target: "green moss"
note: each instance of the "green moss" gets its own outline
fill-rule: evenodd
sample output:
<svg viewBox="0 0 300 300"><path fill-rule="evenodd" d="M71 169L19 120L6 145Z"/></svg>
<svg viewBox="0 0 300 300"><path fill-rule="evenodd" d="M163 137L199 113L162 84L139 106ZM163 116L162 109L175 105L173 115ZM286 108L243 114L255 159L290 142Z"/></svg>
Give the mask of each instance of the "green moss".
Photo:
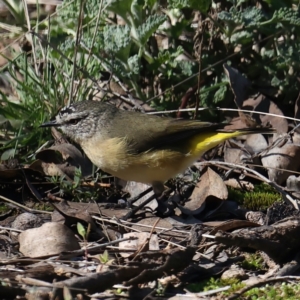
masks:
<svg viewBox="0 0 300 300"><path fill-rule="evenodd" d="M201 282L197 283L192 283L187 286L187 289L191 292L195 293L199 292L212 290L215 289L222 287L220 280L221 279L210 278L208 279L202 280Z"/></svg>
<svg viewBox="0 0 300 300"><path fill-rule="evenodd" d="M284 283L286 282L280 283L281 282L273 284L268 284L262 287L254 288L250 290L241 296L239 299L248 299L271 300L281 300L285 299L292 300L298 300L300 297L300 286L299 284L289 283Z"/></svg>
<svg viewBox="0 0 300 300"><path fill-rule="evenodd" d="M45 203L34 203L33 207L31 207L37 210L41 210L44 211L53 212L54 210L53 206L49 204Z"/></svg>
<svg viewBox="0 0 300 300"><path fill-rule="evenodd" d="M4 203L0 203L0 214L3 214L11 210L11 207L10 207Z"/></svg>
<svg viewBox="0 0 300 300"><path fill-rule="evenodd" d="M246 254L245 260L242 262L241 263L241 267L244 269L254 271L259 271L264 270L263 260L261 256L259 254L255 253L253 254Z"/></svg>
<svg viewBox="0 0 300 300"><path fill-rule="evenodd" d="M271 206L274 202L282 200L282 198L280 194L276 192L273 188L266 184L259 184L261 185L256 185L253 191L247 192L231 188L228 188L229 195L228 198L236 201L244 207L248 209L255 210L261 210L266 209Z"/></svg>
<svg viewBox="0 0 300 300"><path fill-rule="evenodd" d="M229 279L225 280L213 278L209 278L202 281L198 283L193 283L188 285L187 288L190 292L196 293L200 292L213 290L230 285L232 287L227 291L221 293L224 295L228 295L246 286L237 279Z"/></svg>
<svg viewBox="0 0 300 300"><path fill-rule="evenodd" d="M300 299L300 284L296 283L284 283L279 282L277 283L267 284L264 286L254 288L241 295L238 299L243 300L281 300L285 299L292 300L296 300ZM231 286L229 290L217 294L221 295L222 299L229 296L245 287L245 284L236 280L223 280L214 278L210 278L202 281L198 283L189 284L186 289L191 292L198 293L200 292L214 290L226 286L230 285Z"/></svg>

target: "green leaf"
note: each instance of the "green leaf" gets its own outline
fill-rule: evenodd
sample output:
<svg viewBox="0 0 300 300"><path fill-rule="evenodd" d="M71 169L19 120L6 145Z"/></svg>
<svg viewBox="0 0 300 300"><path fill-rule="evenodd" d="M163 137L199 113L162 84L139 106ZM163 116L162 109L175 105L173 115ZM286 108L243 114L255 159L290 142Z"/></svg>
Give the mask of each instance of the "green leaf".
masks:
<svg viewBox="0 0 300 300"><path fill-rule="evenodd" d="M300 25L299 10L300 9L295 10L292 8L283 7L278 10L274 12L273 18L279 21L286 22L290 23L290 24L299 26Z"/></svg>
<svg viewBox="0 0 300 300"><path fill-rule="evenodd" d="M190 7L189 2L188 0L169 0L168 3L169 1L169 6L172 8L179 9L186 8Z"/></svg>
<svg viewBox="0 0 300 300"><path fill-rule="evenodd" d="M190 7L196 10L198 10L202 13L207 13L208 10L211 5L212 0L190 0L189 3Z"/></svg>
<svg viewBox="0 0 300 300"><path fill-rule="evenodd" d="M155 4L159 5L158 0L145 0L145 4L149 6L150 9L154 9L153 8Z"/></svg>
<svg viewBox="0 0 300 300"><path fill-rule="evenodd" d="M16 149L12 148L14 149L9 149L3 152L1 156L1 161L4 161L14 157L16 153Z"/></svg>
<svg viewBox="0 0 300 300"><path fill-rule="evenodd" d="M78 233L82 236L83 239L86 239L86 235L87 233L83 225L79 222L77 224L77 229Z"/></svg>
<svg viewBox="0 0 300 300"><path fill-rule="evenodd" d="M227 90L227 85L221 85L217 91L215 92L214 97L214 103L218 103L224 100Z"/></svg>
<svg viewBox="0 0 300 300"><path fill-rule="evenodd" d="M191 8L197 10L201 10L199 11L203 13L207 13L207 12L212 3L212 1L210 0L168 0L170 8L176 9Z"/></svg>
<svg viewBox="0 0 300 300"><path fill-rule="evenodd" d="M234 19L231 13L226 11L221 11L218 15L218 19L223 21L226 22L234 22Z"/></svg>
<svg viewBox="0 0 300 300"><path fill-rule="evenodd" d="M132 0L109 0L106 2L107 6L106 5L107 10L111 11L117 14L123 18L123 19L128 21L128 15L132 14L131 13Z"/></svg>
<svg viewBox="0 0 300 300"><path fill-rule="evenodd" d="M264 18L264 16L262 10L256 7L247 7L246 9L242 11L241 15L241 19L242 23L246 26L257 26Z"/></svg>
<svg viewBox="0 0 300 300"><path fill-rule="evenodd" d="M280 86L281 82L281 81L278 77L274 76L271 81L271 85L274 86Z"/></svg>
<svg viewBox="0 0 300 300"><path fill-rule="evenodd" d="M231 35L230 40L232 42L237 44L241 44L244 45L251 42L253 37L253 33L245 30L237 32L236 32Z"/></svg>
<svg viewBox="0 0 300 300"><path fill-rule="evenodd" d="M131 6L131 14L134 20L135 24L140 24L141 23L143 22L142 18L143 12L143 3L139 3L143 1L135 0L133 0ZM130 24L133 25L135 25L134 24Z"/></svg>
<svg viewBox="0 0 300 300"><path fill-rule="evenodd" d="M15 25L25 25L26 23L25 13L23 3L25 3L19 0L3 0L4 4L6 5L8 9L15 19L16 23Z"/></svg>
<svg viewBox="0 0 300 300"><path fill-rule="evenodd" d="M166 16L162 15L154 14L155 15L150 15L142 25L137 28L138 40L138 41L140 45L141 46L145 45L151 36L166 19Z"/></svg>
<svg viewBox="0 0 300 300"><path fill-rule="evenodd" d="M105 264L106 263L109 261L109 255L107 250L105 250L104 253L99 255L99 260L100 258L101 263Z"/></svg>
<svg viewBox="0 0 300 300"><path fill-rule="evenodd" d="M246 26L256 26L265 18L261 9L254 7L247 7L243 10L237 10L236 7L231 7L229 11L230 12L223 11L218 14L218 18L223 21L230 24L234 24L233 23L237 26L243 25Z"/></svg>
<svg viewBox="0 0 300 300"><path fill-rule="evenodd" d="M127 25L123 26L120 26L106 25L103 30L104 44L105 51L113 55L115 54L121 61L126 62L129 56L130 49L131 45L130 30L128 26Z"/></svg>
<svg viewBox="0 0 300 300"><path fill-rule="evenodd" d="M193 73L193 68L195 64L195 63L190 61L186 61L182 60L183 61L178 61L178 66L180 69L180 73L185 76L188 77L192 75Z"/></svg>
<svg viewBox="0 0 300 300"><path fill-rule="evenodd" d="M75 173L73 183L73 188L77 188L80 182L82 176L81 169L79 168L75 168Z"/></svg>
<svg viewBox="0 0 300 300"><path fill-rule="evenodd" d="M129 57L128 62L128 66L130 70L130 74L138 75L140 71L140 60L138 55L134 55L134 56Z"/></svg>

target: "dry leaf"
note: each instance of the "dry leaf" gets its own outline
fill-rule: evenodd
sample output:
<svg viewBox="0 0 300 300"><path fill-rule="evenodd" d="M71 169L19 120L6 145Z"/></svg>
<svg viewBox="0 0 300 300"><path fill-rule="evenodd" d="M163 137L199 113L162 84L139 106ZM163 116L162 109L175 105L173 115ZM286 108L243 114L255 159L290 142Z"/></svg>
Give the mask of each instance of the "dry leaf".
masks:
<svg viewBox="0 0 300 300"><path fill-rule="evenodd" d="M119 243L119 248L122 250L126 250L131 249L129 250L137 251L145 247L146 244L149 243L148 247L148 250L159 250L159 243L158 238L156 234L151 234L148 232L134 232L130 233L127 233L123 235L123 239L124 238L134 237L138 239L125 241ZM131 255L132 254L128 253L123 252L125 253L120 253L122 257L127 257Z"/></svg>
<svg viewBox="0 0 300 300"><path fill-rule="evenodd" d="M231 88L235 96L235 102L238 108L242 108L244 100L247 98L251 89L251 82L241 74L238 70L231 67L225 64L223 66L225 72L229 79Z"/></svg>
<svg viewBox="0 0 300 300"><path fill-rule="evenodd" d="M252 191L254 189L254 185L251 182L243 180L239 180L235 178L229 178L229 179L224 181L225 184L230 187L236 189L238 189L246 191Z"/></svg>
<svg viewBox="0 0 300 300"><path fill-rule="evenodd" d="M168 218L162 219L161 217L158 222L158 217L154 216L149 216L151 217L146 217L135 223L133 223L135 224L131 227L139 231L150 232L152 229L154 225L155 225L160 228L159 230L160 232L162 227L163 228L166 230L174 228L173 227L173 226L168 220ZM145 225L148 227L142 226L138 226L141 225Z"/></svg>
<svg viewBox="0 0 300 300"><path fill-rule="evenodd" d="M231 145L231 143L230 141L226 141L224 151L224 161L229 163L240 164L241 162L241 158L242 150L239 148L229 146Z"/></svg>
<svg viewBox="0 0 300 300"><path fill-rule="evenodd" d="M300 134L294 133L293 140L289 140L281 145L272 148L265 153L264 154L261 159L263 166L268 169L268 175L270 180L275 182L281 185L292 173L284 170L297 171L300 166L300 159L299 161L300 153Z"/></svg>
<svg viewBox="0 0 300 300"><path fill-rule="evenodd" d="M58 254L65 251L71 251L80 249L78 242L73 232L69 228L62 224L53 222L48 222L37 228L29 229L23 232L19 235L20 251L23 255L35 258Z"/></svg>
<svg viewBox="0 0 300 300"><path fill-rule="evenodd" d="M287 133L288 129L288 123L286 119L268 115L264 113L269 113L277 115L283 116L282 112L275 103L263 95L253 91L250 81L241 75L239 71L227 65L224 65L224 70L230 81L230 85L233 92L235 96L235 102L238 108L241 109L250 110L258 112L262 112L262 114L252 114L239 111L239 118L246 126L250 127L254 127L257 125L262 125L266 126L268 124L277 130L278 133ZM256 93L255 97L253 95Z"/></svg>
<svg viewBox="0 0 300 300"><path fill-rule="evenodd" d="M83 176L87 176L92 174L92 168L93 170L92 164L87 157L84 157L80 151L72 144L65 143L63 144L56 145L41 151L36 154L36 158L42 162L51 164L56 164L59 169L64 173L67 173L68 176L73 177L74 176L75 168L80 168ZM46 175L52 176L54 175L49 175L47 169L48 165L42 165L43 169ZM59 175L59 170L56 174ZM51 170L50 173L54 173ZM60 153L60 155L57 154Z"/></svg>
<svg viewBox="0 0 300 300"><path fill-rule="evenodd" d="M180 210L186 214L190 214L194 215L198 214L203 211L205 207L205 203L209 196L217 199L226 200L228 196L228 192L227 188L222 179L219 175L210 168L208 168L206 172L202 175L200 180L196 186L191 196L191 200L186 203L184 207L180 207Z"/></svg>
<svg viewBox="0 0 300 300"><path fill-rule="evenodd" d="M295 175L292 175L287 178L286 186L287 184L287 189L290 191L296 192L300 192L300 176L296 177Z"/></svg>
<svg viewBox="0 0 300 300"><path fill-rule="evenodd" d="M266 125L268 124L275 128L278 133L287 133L288 131L288 121L285 119L280 117L272 116L264 114L265 113L269 113L281 116L283 116L282 112L274 102L269 100L269 99L262 95L257 96L259 97L254 98L250 98L244 101L244 108L247 107L253 107L253 110L258 112L262 112L262 114L253 114L252 118L255 119L258 124Z"/></svg>
<svg viewBox="0 0 300 300"><path fill-rule="evenodd" d="M248 135L245 143L244 146L247 151L252 154L258 153L264 150L268 147L268 144L265 138L262 134L250 134L252 135Z"/></svg>

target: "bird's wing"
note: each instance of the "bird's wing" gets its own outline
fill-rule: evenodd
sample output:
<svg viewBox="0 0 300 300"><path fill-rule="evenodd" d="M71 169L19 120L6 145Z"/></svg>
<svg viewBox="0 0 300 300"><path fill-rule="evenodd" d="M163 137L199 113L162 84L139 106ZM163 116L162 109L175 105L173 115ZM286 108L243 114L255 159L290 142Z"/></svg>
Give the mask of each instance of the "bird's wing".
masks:
<svg viewBox="0 0 300 300"><path fill-rule="evenodd" d="M128 119L127 124L120 119L124 118L129 115L121 115L117 122L127 126L126 131L126 139L133 152L138 153L159 148L161 149L167 147L175 147L180 144L180 148L184 148L182 143L187 143L188 138L202 132L213 132L224 127L222 124L215 124L207 122L203 122L192 120L188 120L167 118L145 115L133 112L132 118ZM115 128L120 128L120 130L115 131L115 137L123 137L124 132L124 128L120 127L116 124Z"/></svg>

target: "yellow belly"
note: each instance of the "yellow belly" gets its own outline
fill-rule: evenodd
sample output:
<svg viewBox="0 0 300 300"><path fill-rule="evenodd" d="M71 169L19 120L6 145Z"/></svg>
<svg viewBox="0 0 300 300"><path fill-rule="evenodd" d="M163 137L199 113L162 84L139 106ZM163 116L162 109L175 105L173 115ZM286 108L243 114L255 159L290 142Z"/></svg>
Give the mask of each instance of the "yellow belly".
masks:
<svg viewBox="0 0 300 300"><path fill-rule="evenodd" d="M141 154L137 156L131 158L127 158L128 162L129 163L118 169L107 167L109 168L103 167L103 170L117 177L121 178L125 180L142 182L150 184L157 181L163 182L173 177L182 172L190 166L197 158L177 152L172 153L168 151L161 150L154 153Z"/></svg>
<svg viewBox="0 0 300 300"><path fill-rule="evenodd" d="M214 147L221 142L229 138L242 134L238 132L233 133L211 133L198 135L189 140L187 145L178 146L169 150L163 149L150 150L136 155L128 154L127 147L126 138L114 138L103 141L95 140L91 139L87 142L81 144L84 151L93 163L104 171L110 174L125 180L147 183L152 183L158 181L163 182L173 177L187 169L193 162L200 158L203 153Z"/></svg>

